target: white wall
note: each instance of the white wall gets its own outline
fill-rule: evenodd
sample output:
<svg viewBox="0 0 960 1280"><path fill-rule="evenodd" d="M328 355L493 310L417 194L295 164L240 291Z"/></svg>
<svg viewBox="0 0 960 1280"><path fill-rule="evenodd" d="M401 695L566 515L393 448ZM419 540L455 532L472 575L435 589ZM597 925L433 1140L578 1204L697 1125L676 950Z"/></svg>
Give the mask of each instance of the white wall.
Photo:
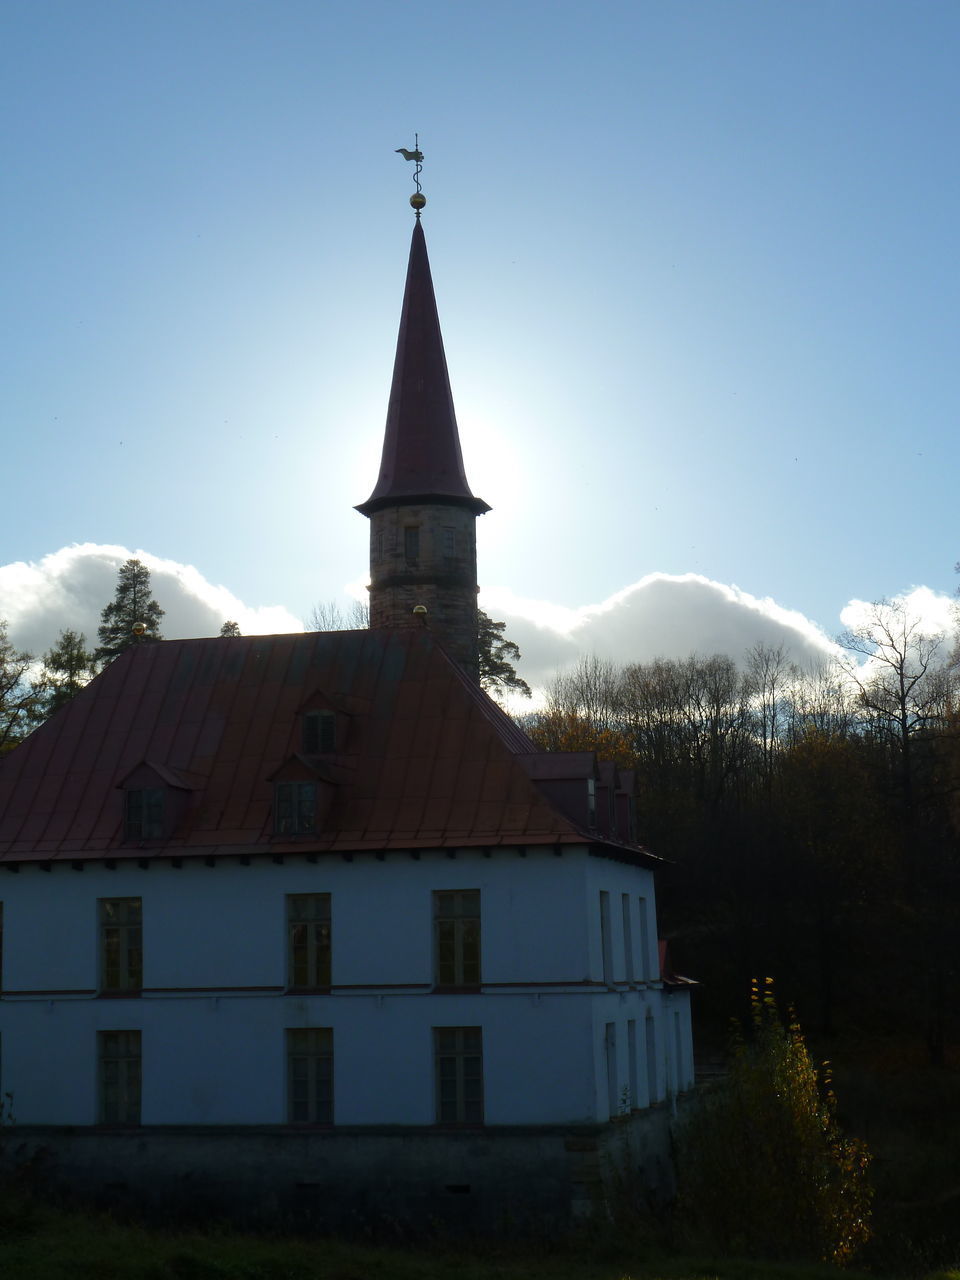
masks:
<svg viewBox="0 0 960 1280"><path fill-rule="evenodd" d="M614 982L627 980L620 894L629 893L634 951L640 946L639 900L653 913L651 872L568 849L562 855L531 849L525 858L514 852L431 854L305 861L202 864L185 860L182 869L155 862L148 871L120 861L114 871L90 862L82 872L58 865L49 874L29 865L0 879L4 913L3 998L0 1002L3 1090L11 1089L19 1122L86 1125L97 1121L97 1030L142 1031L144 1124L282 1124L286 1116L285 1027L333 1026L335 1118L339 1124L433 1124L435 1117L432 1027L455 1025L482 1026L486 1124L580 1123L608 1118L607 1081L603 1039L605 1023L617 1022L617 1080L629 1081L627 1020L663 1019L664 994L652 976L657 929L649 922L650 956L633 958L635 980L646 962L651 982L619 991L603 988L598 891L610 893ZM433 993L432 890L475 888L481 893L483 995ZM286 994L285 895L329 891L332 905L332 993L319 995ZM143 901L144 994L133 998L98 997L98 898L131 896ZM664 1027L658 1039L662 1056L676 1040ZM655 1095L662 1098L667 1082L666 1065ZM639 1074L646 1079L646 1060L641 1047ZM689 1015L680 1038L689 1045ZM671 1078L683 1080L686 1063Z"/></svg>

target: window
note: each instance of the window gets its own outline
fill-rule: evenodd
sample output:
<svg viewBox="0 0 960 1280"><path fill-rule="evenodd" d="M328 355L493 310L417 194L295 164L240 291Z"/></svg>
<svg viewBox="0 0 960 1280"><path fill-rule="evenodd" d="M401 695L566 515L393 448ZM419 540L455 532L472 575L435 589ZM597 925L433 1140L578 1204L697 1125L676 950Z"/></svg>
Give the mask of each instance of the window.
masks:
<svg viewBox="0 0 960 1280"><path fill-rule="evenodd" d="M142 987L143 967L142 938L142 898L99 899L100 955L100 988L102 992L111 993L137 994Z"/></svg>
<svg viewBox="0 0 960 1280"><path fill-rule="evenodd" d="M629 893L622 893L621 898L623 934L626 982L632 984L635 978L632 931L631 922L631 901Z"/></svg>
<svg viewBox="0 0 960 1280"><path fill-rule="evenodd" d="M303 718L303 730L302 741L303 751L307 754L321 754L334 752L336 748L336 714L331 711L307 712Z"/></svg>
<svg viewBox="0 0 960 1280"><path fill-rule="evenodd" d="M620 1111L618 1092L618 1073L616 1023L605 1023L604 1048L607 1083L608 1114L610 1119L616 1118Z"/></svg>
<svg viewBox="0 0 960 1280"><path fill-rule="evenodd" d="M287 1110L289 1124L333 1124L333 1028L306 1028L286 1030L288 1086Z"/></svg>
<svg viewBox="0 0 960 1280"><path fill-rule="evenodd" d="M454 527L443 527L441 531L441 538L442 554L445 559L450 560L455 558L456 554L456 531Z"/></svg>
<svg viewBox="0 0 960 1280"><path fill-rule="evenodd" d="M376 562L382 562L384 553L384 536L382 531L377 531L375 535L374 546L374 557Z"/></svg>
<svg viewBox="0 0 960 1280"><path fill-rule="evenodd" d="M649 922L646 897L640 897L638 901L639 907L640 933L640 970L639 977L641 981L648 981L657 975L651 971Z"/></svg>
<svg viewBox="0 0 960 1280"><path fill-rule="evenodd" d="M275 795L275 833L280 834L296 834L314 831L316 827L316 784L312 782L281 782L276 784Z"/></svg>
<svg viewBox="0 0 960 1280"><path fill-rule="evenodd" d="M613 985L612 947L610 908L610 894L606 891L600 891L599 895L600 905L600 920L602 967L602 980L607 985Z"/></svg>
<svg viewBox="0 0 960 1280"><path fill-rule="evenodd" d="M125 794L125 833L127 839L160 839L163 835L164 801L164 788L142 788L128 790Z"/></svg>
<svg viewBox="0 0 960 1280"><path fill-rule="evenodd" d="M480 1027L436 1027L434 1031L434 1042L437 1106L437 1121L441 1124L483 1124L482 1031Z"/></svg>
<svg viewBox="0 0 960 1280"><path fill-rule="evenodd" d="M103 1031L98 1033L99 1067L99 1118L101 1123L119 1125L139 1125L141 1121L141 1033L137 1031Z"/></svg>
<svg viewBox="0 0 960 1280"><path fill-rule="evenodd" d="M420 532L419 527L409 526L404 529L404 547L405 559L408 565L418 565L420 556Z"/></svg>
<svg viewBox="0 0 960 1280"><path fill-rule="evenodd" d="M3 903L0 901L0 995L2 995L3 979Z"/></svg>
<svg viewBox="0 0 960 1280"><path fill-rule="evenodd" d="M457 891L438 891L433 893L434 921L435 983L439 988L479 988L480 980L480 890L461 890Z"/></svg>
<svg viewBox="0 0 960 1280"><path fill-rule="evenodd" d="M629 1108L634 1111L640 1108L638 1057L637 1028L636 1020L630 1019L627 1023L628 1054L629 1090Z"/></svg>
<svg viewBox="0 0 960 1280"><path fill-rule="evenodd" d="M596 783L594 777L587 779L587 821L589 829L595 829L597 824L596 817Z"/></svg>
<svg viewBox="0 0 960 1280"><path fill-rule="evenodd" d="M331 895L327 893L287 895L288 985L292 988L304 989L329 988L331 979Z"/></svg>

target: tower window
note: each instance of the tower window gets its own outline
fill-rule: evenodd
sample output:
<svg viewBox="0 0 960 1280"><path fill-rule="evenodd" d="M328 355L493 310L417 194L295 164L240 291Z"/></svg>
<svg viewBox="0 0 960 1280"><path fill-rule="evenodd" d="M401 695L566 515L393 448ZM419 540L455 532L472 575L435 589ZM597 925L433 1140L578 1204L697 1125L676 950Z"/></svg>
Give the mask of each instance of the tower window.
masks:
<svg viewBox="0 0 960 1280"><path fill-rule="evenodd" d="M336 714L331 711L307 712L303 718L303 734L302 741L303 751L307 754L322 754L334 752L336 748Z"/></svg>
<svg viewBox="0 0 960 1280"><path fill-rule="evenodd" d="M420 555L420 529L416 526L409 526L404 529L404 540L405 560L410 565L415 565L419 563Z"/></svg>
<svg viewBox="0 0 960 1280"><path fill-rule="evenodd" d="M456 555L456 531L454 527L443 527L441 531L442 543L442 553L445 559L453 559Z"/></svg>
<svg viewBox="0 0 960 1280"><path fill-rule="evenodd" d="M382 531L378 531L375 535L374 546L374 555L375 561L379 563L383 560L384 546L384 537Z"/></svg>

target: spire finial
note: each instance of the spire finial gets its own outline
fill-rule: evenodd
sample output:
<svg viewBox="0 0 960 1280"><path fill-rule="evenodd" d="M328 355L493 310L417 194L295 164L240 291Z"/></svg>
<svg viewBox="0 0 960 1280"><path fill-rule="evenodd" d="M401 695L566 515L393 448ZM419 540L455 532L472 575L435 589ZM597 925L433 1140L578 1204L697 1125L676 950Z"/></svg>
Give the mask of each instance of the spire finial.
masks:
<svg viewBox="0 0 960 1280"><path fill-rule="evenodd" d="M419 221L423 209L426 203L426 198L422 195L420 179L420 174L422 169L423 155L419 148L418 136L415 132L415 146L412 151L402 147L395 150L400 154L408 161L415 161L414 180L416 187L416 193L410 197L410 203L415 212L415 216Z"/></svg>

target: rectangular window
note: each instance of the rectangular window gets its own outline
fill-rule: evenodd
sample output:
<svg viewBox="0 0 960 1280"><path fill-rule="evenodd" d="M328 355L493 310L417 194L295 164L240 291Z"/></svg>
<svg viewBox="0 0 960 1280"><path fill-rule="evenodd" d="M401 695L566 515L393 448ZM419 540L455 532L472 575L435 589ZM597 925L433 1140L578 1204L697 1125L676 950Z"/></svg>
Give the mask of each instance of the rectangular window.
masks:
<svg viewBox="0 0 960 1280"><path fill-rule="evenodd" d="M287 895L288 984L291 988L304 989L329 988L331 980L331 895L327 893Z"/></svg>
<svg viewBox="0 0 960 1280"><path fill-rule="evenodd" d="M441 531L441 538L442 554L445 559L454 559L456 555L456 532L454 527L443 527Z"/></svg>
<svg viewBox="0 0 960 1280"><path fill-rule="evenodd" d="M634 1110L640 1108L638 1058L637 1029L636 1020L630 1019L627 1023L628 1052L629 1090L629 1109Z"/></svg>
<svg viewBox="0 0 960 1280"><path fill-rule="evenodd" d="M594 777L587 779L587 824L590 829L596 829L596 783Z"/></svg>
<svg viewBox="0 0 960 1280"><path fill-rule="evenodd" d="M613 981L612 948L610 909L609 892L600 890L600 922L602 961L602 980L607 986L612 985Z"/></svg>
<svg viewBox="0 0 960 1280"><path fill-rule="evenodd" d="M287 1116L289 1124L333 1124L333 1028L287 1029L286 1039L288 1083Z"/></svg>
<svg viewBox="0 0 960 1280"><path fill-rule="evenodd" d="M307 712L303 718L303 730L302 741L303 751L307 754L321 754L334 752L336 748L336 713L331 711Z"/></svg>
<svg viewBox="0 0 960 1280"><path fill-rule="evenodd" d="M631 901L629 893L623 893L621 897L624 951L626 980L630 984L634 983L635 974L631 917Z"/></svg>
<svg viewBox="0 0 960 1280"><path fill-rule="evenodd" d="M607 1082L608 1108L609 1119L614 1119L620 1112L620 1100L618 1096L618 1067L617 1060L616 1023L607 1023L605 1026L604 1045Z"/></svg>
<svg viewBox="0 0 960 1280"><path fill-rule="evenodd" d="M140 1125L141 1119L141 1031L100 1031L98 1037L100 1098L99 1117L101 1123L115 1125Z"/></svg>
<svg viewBox="0 0 960 1280"><path fill-rule="evenodd" d="M659 1091L657 1065L656 1028L653 1016L648 1013L645 1020L646 1076L647 1074L648 1105L654 1105L659 1098Z"/></svg>
<svg viewBox="0 0 960 1280"><path fill-rule="evenodd" d="M478 988L480 984L480 890L460 890L456 891L434 891L433 896L435 968L435 983L439 988Z"/></svg>
<svg viewBox="0 0 960 1280"><path fill-rule="evenodd" d="M129 789L125 794L125 834L127 839L160 839L163 835L164 792L163 788Z"/></svg>
<svg viewBox="0 0 960 1280"><path fill-rule="evenodd" d="M275 785L275 833L280 834L296 834L310 832L316 830L316 784L312 782L282 782Z"/></svg>
<svg viewBox="0 0 960 1280"><path fill-rule="evenodd" d="M419 527L409 526L404 529L404 552L406 562L410 565L415 565L419 563L420 553L420 532Z"/></svg>
<svg viewBox="0 0 960 1280"><path fill-rule="evenodd" d="M656 976L652 971L650 951L650 941L648 911L646 898L640 897L638 901L639 905L640 936L639 940L640 950L640 957L639 980L645 982Z"/></svg>
<svg viewBox="0 0 960 1280"><path fill-rule="evenodd" d="M441 1124L483 1124L482 1028L478 1027L436 1027L434 1031L434 1044L437 1108L437 1122Z"/></svg>
<svg viewBox="0 0 960 1280"><path fill-rule="evenodd" d="M375 562L382 562L384 553L384 536L382 530L375 533L374 552Z"/></svg>
<svg viewBox="0 0 960 1280"><path fill-rule="evenodd" d="M142 900L138 897L99 900L100 956L100 991L110 993L138 994L143 983L142 920Z"/></svg>

